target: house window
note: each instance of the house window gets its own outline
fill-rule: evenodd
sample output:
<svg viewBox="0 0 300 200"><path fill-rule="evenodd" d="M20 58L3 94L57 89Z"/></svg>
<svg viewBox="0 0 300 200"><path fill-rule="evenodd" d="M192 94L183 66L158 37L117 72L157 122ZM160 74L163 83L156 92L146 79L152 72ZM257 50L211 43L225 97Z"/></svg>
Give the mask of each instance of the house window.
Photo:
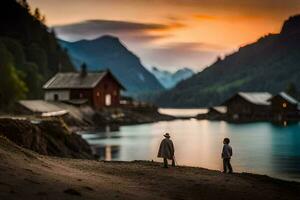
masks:
<svg viewBox="0 0 300 200"><path fill-rule="evenodd" d="M79 95L80 98L83 98L83 94L81 92Z"/></svg>
<svg viewBox="0 0 300 200"><path fill-rule="evenodd" d="M97 92L96 95L98 98L100 96L100 92Z"/></svg>
<svg viewBox="0 0 300 200"><path fill-rule="evenodd" d="M58 94L54 94L54 101L58 101L59 99L59 98Z"/></svg>
<svg viewBox="0 0 300 200"><path fill-rule="evenodd" d="M111 104L111 95L110 94L106 94L105 97L105 106L110 106Z"/></svg>
<svg viewBox="0 0 300 200"><path fill-rule="evenodd" d="M287 106L286 102L285 104L284 102L282 105L283 108L286 108Z"/></svg>
<svg viewBox="0 0 300 200"><path fill-rule="evenodd" d="M117 96L117 92L118 91L114 90L113 95L116 96Z"/></svg>

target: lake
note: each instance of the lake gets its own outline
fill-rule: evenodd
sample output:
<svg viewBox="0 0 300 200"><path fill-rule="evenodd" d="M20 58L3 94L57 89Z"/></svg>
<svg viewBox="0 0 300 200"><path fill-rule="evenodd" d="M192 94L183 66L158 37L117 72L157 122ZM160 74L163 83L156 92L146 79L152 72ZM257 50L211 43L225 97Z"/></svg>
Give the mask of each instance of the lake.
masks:
<svg viewBox="0 0 300 200"><path fill-rule="evenodd" d="M190 119L191 120L179 120L147 124L116 127L108 127L102 131L88 132L84 132L80 133L85 140L90 144L94 153L98 154L100 159L129 161L136 160L149 160L162 161L156 157L159 145L165 132L169 132L174 143L176 160L179 165L194 166L218 170L222 169L221 153L222 147L222 142L224 137L230 137L233 150L232 164L236 172L246 172L264 174L280 178L300 181L300 124L298 123L286 126L279 126L264 122L259 123L239 124L232 124L222 121L214 121Z"/></svg>
<svg viewBox="0 0 300 200"><path fill-rule="evenodd" d="M199 114L203 114L207 113L208 109L176 109L168 108L170 109L166 108L160 108L159 111L160 113L169 115L179 117L194 117Z"/></svg>

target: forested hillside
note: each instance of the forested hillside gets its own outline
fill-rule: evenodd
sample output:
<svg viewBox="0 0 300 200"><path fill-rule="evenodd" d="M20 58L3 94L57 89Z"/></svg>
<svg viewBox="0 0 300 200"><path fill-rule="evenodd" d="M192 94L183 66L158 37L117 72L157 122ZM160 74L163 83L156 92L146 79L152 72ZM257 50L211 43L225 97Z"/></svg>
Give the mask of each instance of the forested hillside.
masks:
<svg viewBox="0 0 300 200"><path fill-rule="evenodd" d="M0 3L0 59L0 109L7 108L20 98L40 98L42 95L42 85L47 79L60 70L61 71L73 71L74 68L66 52L59 45L56 40L55 33L47 28L45 24L44 25L46 18L40 12L38 8L32 10L26 1L26 0L19 1L11 0L2 0Z"/></svg>
<svg viewBox="0 0 300 200"><path fill-rule="evenodd" d="M270 34L261 38L256 42L240 48L237 52L224 58L223 60L219 59L212 65L201 72L186 80L178 84L175 88L160 95L155 101L158 105L170 107L199 107L217 105L233 94L239 91L266 91L274 93L284 90L288 87L300 89L300 15L289 18L284 24L282 30L279 34Z"/></svg>

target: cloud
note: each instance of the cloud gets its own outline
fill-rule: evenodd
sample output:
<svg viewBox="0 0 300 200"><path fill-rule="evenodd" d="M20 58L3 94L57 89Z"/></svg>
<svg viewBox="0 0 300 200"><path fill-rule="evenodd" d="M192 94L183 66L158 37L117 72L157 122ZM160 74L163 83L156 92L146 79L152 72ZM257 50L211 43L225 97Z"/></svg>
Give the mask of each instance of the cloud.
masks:
<svg viewBox="0 0 300 200"><path fill-rule="evenodd" d="M211 51L213 52L226 50L226 47L220 45L204 43L205 42L172 42L174 43L170 43L163 46L162 48L173 49L183 49L191 51L207 51L207 52Z"/></svg>
<svg viewBox="0 0 300 200"><path fill-rule="evenodd" d="M54 27L59 38L70 41L85 39L93 39L103 35L109 34L119 37L131 50L139 55L144 64L170 67L191 66L199 67L204 66L212 60L219 54L221 47L214 44L221 44L232 50L240 45L254 41L261 36L270 32L278 32L284 20L300 11L300 7L299 0L194 0L114 0L110 1L104 0L28 0L32 7L39 7L46 14L48 25L60 25ZM225 49L222 53L227 53L228 49ZM89 19L101 19L99 20L87 20ZM149 21L157 23L148 23Z"/></svg>
<svg viewBox="0 0 300 200"><path fill-rule="evenodd" d="M180 22L179 19L171 19L167 24L147 23L140 23L125 21L101 20L89 20L82 22L58 26L53 26L59 38L71 41L83 39L93 39L103 35L107 35L108 34L113 35L121 39L127 47L138 55L142 60L145 65L149 67L154 66L162 67L171 70L175 70L181 67L190 67L197 71L201 70L203 67L208 65L216 59L216 58L224 48L222 46L197 42L177 42L159 43L154 45L150 42L157 40L173 36L170 30L182 28L186 26Z"/></svg>
<svg viewBox="0 0 300 200"><path fill-rule="evenodd" d="M194 17L195 19L203 21L201 20L213 20L218 18L216 16L208 15L199 14L195 14Z"/></svg>
<svg viewBox="0 0 300 200"><path fill-rule="evenodd" d="M144 40L147 41L169 36L165 32L173 29L182 28L186 25L178 22L173 22L168 24L150 23L142 23L126 21L102 20L88 20L86 21L64 25L55 26L53 27L59 37L68 40L76 40L84 38L88 39L92 39L106 34L114 34L122 37L128 39Z"/></svg>
<svg viewBox="0 0 300 200"><path fill-rule="evenodd" d="M212 47L218 47L210 44L201 43L185 42L181 43L180 41L175 43L171 43L158 47L146 48L142 50L144 51L139 51L138 55L142 57L144 63L147 63L148 67L155 66L161 67L172 71L178 69L182 67L189 67L196 71L199 71L213 62L214 62L218 55L223 51L215 49L213 51Z"/></svg>
<svg viewBox="0 0 300 200"><path fill-rule="evenodd" d="M178 19L172 19L169 23L165 24L147 23L139 23L123 21L101 20L92 20L60 26L53 26L59 38L70 41L74 41L84 39L92 39L109 34L118 37L128 48L139 56L144 64L149 67L154 66L163 67L170 70L175 70L181 67L186 66L190 67L197 71L201 70L203 66L207 66L209 63L213 62L218 54L221 47L216 45L194 42L172 42L154 45L150 42L157 40L173 36L171 30L185 27L185 24L180 23Z"/></svg>
<svg viewBox="0 0 300 200"><path fill-rule="evenodd" d="M122 31L143 30L157 30L166 29L169 27L168 26L164 24L146 23L140 23L124 21L103 20L87 20L87 21L76 23L66 25L54 26L55 28L59 29L63 29L67 31L76 31L84 29L86 30L107 31Z"/></svg>
<svg viewBox="0 0 300 200"><path fill-rule="evenodd" d="M228 9L238 11L237 9L242 12L247 11L245 12L252 11L259 11L266 12L269 14L275 11L278 12L283 10L292 9L296 7L300 8L299 7L299 0L284 0L286 1L278 0L242 0L238 1L234 0L161 0L160 2L163 4L167 4L171 3L179 5L179 6L192 7L197 9L205 7L206 8L210 8L221 10Z"/></svg>

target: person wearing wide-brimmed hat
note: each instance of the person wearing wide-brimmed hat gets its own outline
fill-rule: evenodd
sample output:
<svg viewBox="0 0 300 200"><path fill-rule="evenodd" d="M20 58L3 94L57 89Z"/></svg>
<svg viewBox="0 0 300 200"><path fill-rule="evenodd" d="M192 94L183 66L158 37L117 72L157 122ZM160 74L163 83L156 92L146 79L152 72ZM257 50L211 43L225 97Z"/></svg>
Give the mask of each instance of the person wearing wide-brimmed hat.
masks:
<svg viewBox="0 0 300 200"><path fill-rule="evenodd" d="M170 140L170 135L171 134L168 133L164 134L164 136L165 138L161 141L159 149L158 156L159 158L163 158L164 163L164 167L167 168L168 168L168 159L172 160L172 166L175 166L174 153L175 152L173 143L171 139Z"/></svg>

